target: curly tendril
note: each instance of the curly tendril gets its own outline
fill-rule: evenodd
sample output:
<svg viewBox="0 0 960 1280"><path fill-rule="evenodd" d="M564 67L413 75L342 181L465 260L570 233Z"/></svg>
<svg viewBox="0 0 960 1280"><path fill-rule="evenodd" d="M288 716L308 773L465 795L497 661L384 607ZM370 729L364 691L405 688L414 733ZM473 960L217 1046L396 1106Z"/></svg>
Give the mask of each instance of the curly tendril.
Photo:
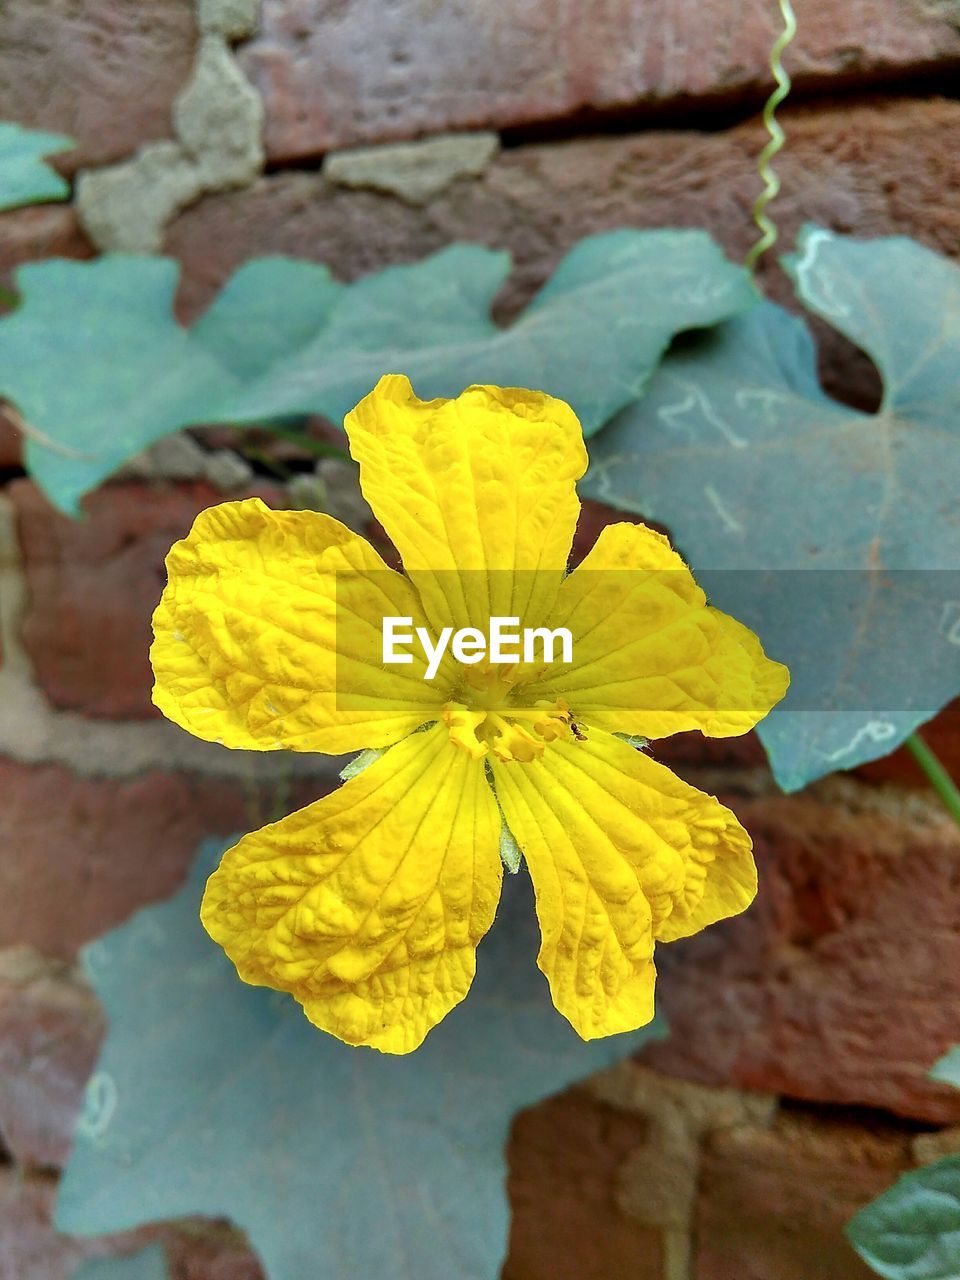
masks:
<svg viewBox="0 0 960 1280"><path fill-rule="evenodd" d="M797 30L797 22L790 0L778 0L785 27L771 48L769 66L777 85L764 106L762 118L770 137L758 158L757 171L765 186L753 206L752 217L762 234L747 254L745 265L752 270L761 256L775 244L778 236L777 228L765 211L780 189L780 181L770 162L781 150L785 141L785 133L776 118L776 110L789 94L792 81L781 61L782 54L793 39Z"/></svg>

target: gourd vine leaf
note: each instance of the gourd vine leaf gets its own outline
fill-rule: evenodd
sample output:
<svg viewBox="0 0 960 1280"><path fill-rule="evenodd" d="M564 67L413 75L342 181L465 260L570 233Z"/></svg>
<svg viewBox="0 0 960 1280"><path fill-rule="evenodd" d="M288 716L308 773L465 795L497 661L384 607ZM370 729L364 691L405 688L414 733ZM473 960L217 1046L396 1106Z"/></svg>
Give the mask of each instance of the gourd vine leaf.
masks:
<svg viewBox="0 0 960 1280"><path fill-rule="evenodd" d="M949 1050L934 1064L929 1073L929 1078L935 1081L948 1084L960 1089L960 1045L955 1045Z"/></svg>
<svg viewBox="0 0 960 1280"><path fill-rule="evenodd" d="M846 1233L853 1247L876 1273L891 1280L955 1280L960 1274L960 1156L948 1156L925 1167L904 1174L893 1187L866 1206L847 1224ZM930 1069L929 1078L960 1087L960 1046L954 1046Z"/></svg>
<svg viewBox="0 0 960 1280"><path fill-rule="evenodd" d="M960 692L960 293L960 268L905 237L860 241L807 227L788 266L801 299L871 356L884 380L883 404L875 415L852 410L826 396L817 379L814 343L804 321L767 302L665 357L643 400L623 411L591 446L591 464L582 492L666 525L714 603L757 631L770 655L791 667L792 689L759 729L780 786L793 791L819 776L887 754Z"/></svg>
<svg viewBox="0 0 960 1280"><path fill-rule="evenodd" d="M960 1273L960 1156L948 1156L932 1164L906 1173L887 1191L866 1206L847 1224L846 1233L855 1250L876 1273L891 1280L955 1280Z"/></svg>
<svg viewBox="0 0 960 1280"><path fill-rule="evenodd" d="M170 1280L170 1273L162 1244L154 1243L133 1254L89 1260L78 1267L71 1276L71 1280Z"/></svg>
<svg viewBox="0 0 960 1280"><path fill-rule="evenodd" d="M21 267L16 275L22 306L0 321L0 396L13 403L28 426L24 464L57 507L74 515L80 498L132 456L173 430L206 423L259 423L312 412L339 421L385 372L406 372L420 397L452 396L474 381L543 389L572 403L589 435L640 392L673 335L683 330L710 325L755 303L757 294L745 270L731 263L702 231L618 231L590 237L574 247L523 313L506 329L492 322L489 306L509 272L509 256L473 245L457 244L413 265L388 268L348 286L337 282L318 265L280 258L254 260L238 270L208 312L188 330L175 321L172 308L179 266L171 260L119 255L88 263L52 261Z"/></svg>
<svg viewBox="0 0 960 1280"><path fill-rule="evenodd" d="M59 174L43 161L43 157L72 148L72 140L64 136L25 129L14 123L0 122L0 211L39 202L64 199L69 194L70 186Z"/></svg>
<svg viewBox="0 0 960 1280"><path fill-rule="evenodd" d="M216 865L224 845L204 844L188 884L170 901L144 910L85 950L84 963L107 1012L110 1030L88 1089L87 1103L58 1196L57 1229L90 1236L184 1215L226 1216L245 1230L272 1280L301 1280L305 1276L389 1276L401 1280L495 1280L508 1235L504 1148L514 1113L628 1054L658 1030L583 1043L555 1011L535 962L538 936L527 877L509 877L495 924L479 949L477 976L471 993L408 1058L345 1046L312 1027L289 996L243 985L197 920L203 880Z"/></svg>

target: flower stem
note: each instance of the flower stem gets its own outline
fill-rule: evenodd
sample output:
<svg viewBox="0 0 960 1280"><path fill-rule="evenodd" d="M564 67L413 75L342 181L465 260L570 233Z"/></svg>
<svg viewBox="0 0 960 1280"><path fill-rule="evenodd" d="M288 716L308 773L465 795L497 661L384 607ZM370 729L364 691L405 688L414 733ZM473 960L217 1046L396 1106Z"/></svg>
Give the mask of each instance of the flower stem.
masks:
<svg viewBox="0 0 960 1280"><path fill-rule="evenodd" d="M776 118L776 110L787 97L791 88L791 80L781 61L782 54L797 33L797 22L790 0L778 0L784 27L771 49L769 66L775 81L775 87L764 107L762 117L770 138L758 158L757 171L765 187L753 205L752 216L761 234L748 253L745 262L747 269L754 270L760 257L775 244L778 234L776 226L766 212L767 207L780 191L780 181L770 162L784 146L785 134Z"/></svg>
<svg viewBox="0 0 960 1280"><path fill-rule="evenodd" d="M937 756L925 741L915 732L906 738L905 743L948 811L957 823L960 824L960 789Z"/></svg>

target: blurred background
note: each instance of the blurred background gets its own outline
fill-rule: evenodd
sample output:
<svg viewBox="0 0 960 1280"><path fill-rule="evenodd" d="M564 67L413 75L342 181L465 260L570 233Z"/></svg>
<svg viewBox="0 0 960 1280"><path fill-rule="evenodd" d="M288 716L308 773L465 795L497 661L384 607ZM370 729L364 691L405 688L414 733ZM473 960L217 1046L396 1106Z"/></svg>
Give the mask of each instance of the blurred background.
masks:
<svg viewBox="0 0 960 1280"><path fill-rule="evenodd" d="M780 15L758 0L194 0L5 0L0 16L0 118L73 137L77 146L53 161L72 184L72 200L0 213L0 271L50 256L86 258L105 251L163 252L181 263L180 317L195 318L237 266L254 256L284 253L325 263L344 281L464 239L511 251L515 266L494 313L509 320L583 234L615 227L706 227L736 261L752 242L760 107L771 86L767 58ZM960 1147L960 1092L926 1080L929 1065L960 1037L960 836L904 752L786 798L776 791L754 738L706 745L691 735L666 744L658 755L735 807L759 849L761 899L747 915L663 954L661 1000L672 1034L635 1061L518 1117L510 1146L511 1240L507 1280L854 1280L871 1274L842 1238L843 1223L905 1170ZM179 886L201 838L247 828L318 795L335 777L321 761L251 759L194 741L160 720L150 703L149 619L163 583L163 555L203 506L250 491L281 505L317 505L364 529L370 522L350 468L273 435L208 428L165 442L87 499L81 523L59 515L23 473L15 425L0 422L0 1043L0 1278L65 1280L86 1256L130 1248L133 1237L94 1243L58 1237L48 1222L57 1176L103 1029L101 1011L73 964L79 946ZM776 215L786 247L805 220L856 235L904 234L960 258L960 6L947 0L800 0L798 36L786 57L796 84L782 118L788 134ZM198 1221L162 1229L177 1280L253 1280L260 1272L241 1235L226 1225ZM850 404L875 407L879 380L864 355L819 327L824 385ZM960 773L960 711L951 707L925 733L954 774ZM796 306L772 254L759 277L771 297ZM610 513L592 506L580 531L586 545Z"/></svg>

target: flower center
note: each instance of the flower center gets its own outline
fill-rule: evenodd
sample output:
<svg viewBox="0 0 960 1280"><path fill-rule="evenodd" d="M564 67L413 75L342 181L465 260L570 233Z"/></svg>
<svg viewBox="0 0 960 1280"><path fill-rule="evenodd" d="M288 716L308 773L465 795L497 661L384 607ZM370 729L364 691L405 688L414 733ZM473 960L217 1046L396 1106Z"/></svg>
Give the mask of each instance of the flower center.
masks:
<svg viewBox="0 0 960 1280"><path fill-rule="evenodd" d="M531 706L524 706L517 701L517 667L484 665L466 668L463 684L457 698L444 705L442 716L452 742L477 760L492 753L498 760L528 762L541 757L547 742L574 734L572 716L562 698L551 702L540 700Z"/></svg>

